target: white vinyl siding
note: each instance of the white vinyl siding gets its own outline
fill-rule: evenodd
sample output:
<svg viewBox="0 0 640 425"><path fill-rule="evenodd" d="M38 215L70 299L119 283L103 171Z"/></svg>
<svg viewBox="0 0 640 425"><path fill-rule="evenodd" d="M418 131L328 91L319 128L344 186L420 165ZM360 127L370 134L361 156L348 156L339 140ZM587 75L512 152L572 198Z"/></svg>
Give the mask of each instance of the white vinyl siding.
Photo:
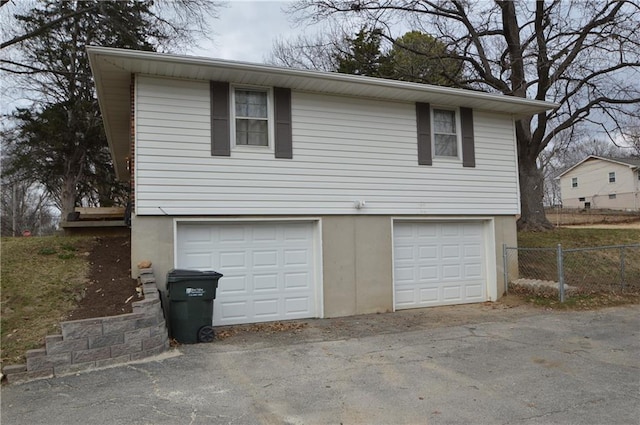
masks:
<svg viewBox="0 0 640 425"><path fill-rule="evenodd" d="M603 208L636 210L639 208L635 178L633 169L626 165L594 158L583 163L561 176L560 181L560 186L563 208L584 208L586 202L590 203L590 208L599 209ZM579 183L578 187L572 187L572 179L577 179ZM611 182L613 176L616 182ZM614 199L609 195L615 195Z"/></svg>
<svg viewBox="0 0 640 425"><path fill-rule="evenodd" d="M518 214L517 168L512 116L474 110L476 168L462 167L460 163L435 159L431 167L418 166L415 107L414 103L402 103L297 92L292 92L293 159L277 159L268 151L233 151L230 157L211 157L208 83L154 78L139 76L137 80L136 119L136 208L139 215L319 214ZM366 206L358 211L353 207L356 200L365 200Z"/></svg>

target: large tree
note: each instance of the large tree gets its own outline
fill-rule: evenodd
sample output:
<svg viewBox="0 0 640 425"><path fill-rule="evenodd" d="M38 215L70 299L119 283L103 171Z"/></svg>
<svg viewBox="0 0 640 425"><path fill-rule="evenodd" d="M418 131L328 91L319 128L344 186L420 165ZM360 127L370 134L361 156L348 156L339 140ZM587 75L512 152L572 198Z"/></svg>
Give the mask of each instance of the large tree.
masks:
<svg viewBox="0 0 640 425"><path fill-rule="evenodd" d="M539 154L560 134L581 125L598 125L613 138L622 128L623 119L629 112L628 106L640 101L640 6L631 1L590 1L572 2L559 0L530 2L503 0L488 1L347 0L299 0L290 10L302 18L317 21L356 15L362 19L387 29L382 35L394 42L393 23L402 20L416 29L432 35L445 45L447 54L454 52L465 77L456 82L458 86L559 103L558 109L516 121L515 129L518 145L519 175L521 194L521 217L518 222L520 228L538 229L551 227L544 214L543 201L543 174L538 161Z"/></svg>
<svg viewBox="0 0 640 425"><path fill-rule="evenodd" d="M365 27L359 30L354 37L345 37L345 48L334 52L337 66L336 71L342 73L378 77L390 77L391 67L388 56L381 50L381 32L377 29L370 29Z"/></svg>
<svg viewBox="0 0 640 425"><path fill-rule="evenodd" d="M370 28L365 25L352 36L335 30L314 36L302 35L292 40L277 40L268 61L273 64L295 68L311 69L401 80L439 85L454 86L461 80L462 69L455 56L447 51L445 45L430 35L415 31L408 32L391 43L385 38L383 31L377 28Z"/></svg>
<svg viewBox="0 0 640 425"><path fill-rule="evenodd" d="M3 142L3 174L41 183L56 202L64 219L80 201L90 204L108 205L124 195L115 181L85 48L90 45L148 50L168 50L183 43L191 43L193 34L204 27L194 27L192 23L201 21L203 14L215 12L216 4L208 0L170 2L171 8L164 16L153 0L101 1L97 0L63 1L48 0L38 3L26 13L14 15L18 26L17 34L2 46L8 48L13 47L12 55L6 54L0 59L1 69L18 81L23 89L30 91L33 101L31 107L18 109L13 114L15 128Z"/></svg>

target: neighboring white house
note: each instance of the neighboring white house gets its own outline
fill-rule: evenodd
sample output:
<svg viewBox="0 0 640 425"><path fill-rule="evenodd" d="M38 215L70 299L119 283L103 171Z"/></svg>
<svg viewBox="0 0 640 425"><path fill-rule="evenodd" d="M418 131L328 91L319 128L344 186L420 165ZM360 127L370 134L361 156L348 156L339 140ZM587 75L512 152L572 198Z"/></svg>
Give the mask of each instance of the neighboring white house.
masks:
<svg viewBox="0 0 640 425"><path fill-rule="evenodd" d="M519 191L514 119L556 107L551 103L485 93L365 77L156 53L92 47L88 50L108 140L118 176L132 184L132 262L151 259L160 286L171 268L215 270L223 274L214 306L214 325L314 317L332 317L410 308L496 300L503 292L501 244L516 245L516 216L519 212Z"/></svg>
<svg viewBox="0 0 640 425"><path fill-rule="evenodd" d="M640 159L626 158L613 158L591 155L559 175L562 204L563 208L610 209L636 211L640 210Z"/></svg>

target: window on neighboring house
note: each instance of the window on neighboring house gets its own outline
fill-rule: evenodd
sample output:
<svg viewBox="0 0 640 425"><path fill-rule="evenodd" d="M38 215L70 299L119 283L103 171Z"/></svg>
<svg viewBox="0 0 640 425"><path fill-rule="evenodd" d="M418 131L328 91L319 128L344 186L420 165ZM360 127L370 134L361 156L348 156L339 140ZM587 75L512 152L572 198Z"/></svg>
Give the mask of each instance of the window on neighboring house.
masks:
<svg viewBox="0 0 640 425"><path fill-rule="evenodd" d="M579 200L579 202L583 202L587 199L584 197L580 197Z"/></svg>
<svg viewBox="0 0 640 425"><path fill-rule="evenodd" d="M616 194L609 194L608 197L610 199L616 199Z"/></svg>
<svg viewBox="0 0 640 425"><path fill-rule="evenodd" d="M572 188L574 188L578 187L578 179L577 177L573 177L571 180L571 184Z"/></svg>
<svg viewBox="0 0 640 425"><path fill-rule="evenodd" d="M235 142L237 146L269 146L269 92L265 90L239 88L234 89L235 135Z"/></svg>
<svg viewBox="0 0 640 425"><path fill-rule="evenodd" d="M433 109L433 122L434 144L434 157L449 157L458 158L458 136L456 118L456 111L452 110L438 109Z"/></svg>
<svg viewBox="0 0 640 425"><path fill-rule="evenodd" d="M615 183L616 181L616 177L615 172L609 172L608 177L609 175L609 182L611 183Z"/></svg>

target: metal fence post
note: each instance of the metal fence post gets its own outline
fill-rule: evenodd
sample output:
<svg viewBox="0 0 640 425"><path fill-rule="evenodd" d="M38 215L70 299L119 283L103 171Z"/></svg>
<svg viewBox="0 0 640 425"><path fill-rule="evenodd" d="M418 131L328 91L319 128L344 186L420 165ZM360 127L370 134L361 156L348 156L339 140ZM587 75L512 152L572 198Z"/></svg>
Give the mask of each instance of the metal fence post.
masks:
<svg viewBox="0 0 640 425"><path fill-rule="evenodd" d="M620 247L620 278L621 290L624 290L625 284L625 246Z"/></svg>
<svg viewBox="0 0 640 425"><path fill-rule="evenodd" d="M505 293L508 294L508 262L507 247L506 243L503 243L503 273L505 289Z"/></svg>
<svg viewBox="0 0 640 425"><path fill-rule="evenodd" d="M563 260L563 256L561 244L557 244L557 261L558 275L559 289L558 287L559 292L560 302L564 302L565 297L564 290L564 279Z"/></svg>

